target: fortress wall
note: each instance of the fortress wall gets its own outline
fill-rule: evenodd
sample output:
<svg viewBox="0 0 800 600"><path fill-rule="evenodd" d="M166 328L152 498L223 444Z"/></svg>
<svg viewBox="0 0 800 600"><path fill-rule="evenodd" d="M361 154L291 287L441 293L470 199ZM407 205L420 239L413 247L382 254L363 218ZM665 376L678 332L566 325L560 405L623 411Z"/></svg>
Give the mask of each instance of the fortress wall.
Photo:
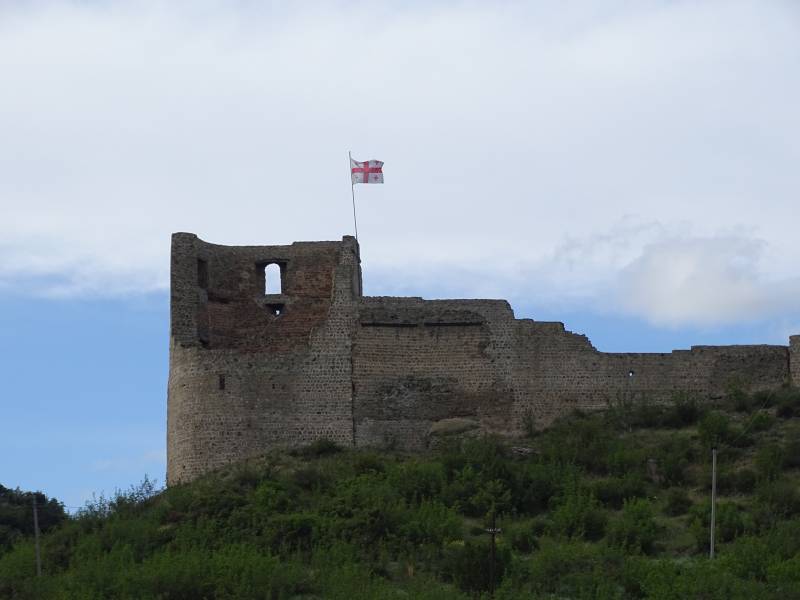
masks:
<svg viewBox="0 0 800 600"><path fill-rule="evenodd" d="M300 446L324 437L345 445L394 446L408 450L425 448L433 443L435 430L464 426L479 431L511 435L523 433L529 425L540 427L575 409L593 410L628 401L667 402L679 391L711 398L722 395L734 380L749 390L774 388L790 379L800 386L800 336L792 336L790 346L695 346L688 350L648 354L598 352L586 337L565 330L563 324L515 319L509 304L501 300L424 300L420 298L362 297L359 249L355 239L346 235L341 242L313 242L279 246L226 247L209 244L189 233L173 235L167 448L169 484L189 480L225 464L258 455L275 446ZM264 293L264 264L281 265L281 293Z"/></svg>
<svg viewBox="0 0 800 600"><path fill-rule="evenodd" d="M780 386L788 377L787 347L781 346L696 346L689 350L679 350L668 353L602 353L593 348L586 338L563 330L563 325L518 321L518 353L515 374L516 389L514 410L516 431L520 432L529 418L538 426L547 425L559 416L575 410L597 410L620 402L635 401L665 402L671 400L677 391L702 396L722 396L729 385L736 381L751 391Z"/></svg>
<svg viewBox="0 0 800 600"><path fill-rule="evenodd" d="M513 314L505 301L424 301L418 298L363 298L360 307L360 318L353 349L354 416L357 446L397 446L409 449L421 449L427 445L430 428L436 421L458 417L469 419L485 430L503 430L509 421L513 395L509 328L513 322Z"/></svg>
<svg viewBox="0 0 800 600"><path fill-rule="evenodd" d="M173 321L168 398L168 484L190 479L227 463L262 453L273 446L305 444L323 437L345 444L352 443L350 341L354 312L354 297L360 293L359 259L355 241L296 244L291 246L228 248L179 238L180 252L173 255L173 290L182 289L183 298L173 299ZM278 258L284 261L283 294L264 297L262 262ZM265 303L282 303L283 309L279 316L272 315ZM198 259L206 263L204 277L198 277Z"/></svg>

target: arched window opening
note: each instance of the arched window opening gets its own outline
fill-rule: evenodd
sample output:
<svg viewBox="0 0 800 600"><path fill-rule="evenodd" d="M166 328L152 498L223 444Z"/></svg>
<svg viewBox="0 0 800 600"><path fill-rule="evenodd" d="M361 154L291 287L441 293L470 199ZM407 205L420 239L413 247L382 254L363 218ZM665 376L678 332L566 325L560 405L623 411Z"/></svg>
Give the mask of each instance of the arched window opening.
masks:
<svg viewBox="0 0 800 600"><path fill-rule="evenodd" d="M269 263L264 268L264 291L265 295L276 294L282 294L282 285L280 264L274 263Z"/></svg>

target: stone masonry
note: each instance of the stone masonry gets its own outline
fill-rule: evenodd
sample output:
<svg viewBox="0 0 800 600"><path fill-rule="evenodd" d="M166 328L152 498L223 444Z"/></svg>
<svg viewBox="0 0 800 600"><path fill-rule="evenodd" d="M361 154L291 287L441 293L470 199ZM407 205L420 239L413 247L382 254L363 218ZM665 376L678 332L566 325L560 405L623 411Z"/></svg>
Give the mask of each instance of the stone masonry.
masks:
<svg viewBox="0 0 800 600"><path fill-rule="evenodd" d="M175 233L172 240L170 367L168 390L167 483L185 482L215 468L279 447L294 447L325 437L344 445L422 450L432 444L432 434L446 422L501 435L518 435L531 425L542 426L573 409L596 410L624 400L667 401L677 392L720 397L734 379L752 390L776 387L789 381L800 386L800 336L791 336L790 345L698 346L669 353L601 353L583 336L565 330L562 323L516 319L508 302L501 300L436 300L363 296L358 242L348 235L339 242L297 242L288 246L225 246L210 244L189 233ZM280 274L270 279L269 266Z"/></svg>

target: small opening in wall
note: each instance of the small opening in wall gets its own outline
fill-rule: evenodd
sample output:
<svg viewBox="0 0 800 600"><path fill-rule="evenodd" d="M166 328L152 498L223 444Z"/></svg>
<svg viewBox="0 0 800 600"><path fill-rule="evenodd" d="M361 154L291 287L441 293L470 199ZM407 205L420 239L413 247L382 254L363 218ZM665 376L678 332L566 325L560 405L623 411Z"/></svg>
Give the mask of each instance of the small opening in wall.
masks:
<svg viewBox="0 0 800 600"><path fill-rule="evenodd" d="M274 316L277 317L283 314L284 308L284 304L268 304L267 307L268 311Z"/></svg>
<svg viewBox="0 0 800 600"><path fill-rule="evenodd" d="M202 259L197 259L197 275L198 285L201 289L208 290L208 266L207 261Z"/></svg>
<svg viewBox="0 0 800 600"><path fill-rule="evenodd" d="M282 277L280 265L276 263L271 263L264 266L264 295L273 294L282 294Z"/></svg>
<svg viewBox="0 0 800 600"><path fill-rule="evenodd" d="M225 375L219 375L218 380L218 384L219 390L225 390L226 382L226 380Z"/></svg>
<svg viewBox="0 0 800 600"><path fill-rule="evenodd" d="M628 372L628 376L629 378L633 378L635 376L635 372L633 370L629 370Z"/></svg>

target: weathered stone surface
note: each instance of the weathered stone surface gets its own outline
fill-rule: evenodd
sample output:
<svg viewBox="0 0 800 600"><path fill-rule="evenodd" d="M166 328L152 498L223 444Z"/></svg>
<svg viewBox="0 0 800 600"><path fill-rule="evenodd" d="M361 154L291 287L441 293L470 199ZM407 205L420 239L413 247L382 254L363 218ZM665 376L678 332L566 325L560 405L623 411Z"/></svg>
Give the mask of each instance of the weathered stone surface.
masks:
<svg viewBox="0 0 800 600"><path fill-rule="evenodd" d="M473 430L480 428L480 424L477 420L462 418L450 418L440 420L432 424L428 434L434 436L443 437L461 434Z"/></svg>
<svg viewBox="0 0 800 600"><path fill-rule="evenodd" d="M516 319L508 303L501 300L424 300L420 298L362 297L359 246L350 235L337 242L301 242L286 246L231 247L209 244L186 232L173 235L170 356L168 396L167 483L186 481L222 465L264 452L271 447L302 445L324 437L346 445L423 449L430 446L431 435L458 423L470 423L470 429L516 436L532 422L541 427L572 409L598 409L623 400L668 401L677 390L715 396L736 376L752 390L776 386L790 379L800 385L800 336L792 336L791 346L699 346L662 354L613 354L597 352L586 337L566 331L563 324ZM281 292L264 288L264 267L274 262L281 266Z"/></svg>

